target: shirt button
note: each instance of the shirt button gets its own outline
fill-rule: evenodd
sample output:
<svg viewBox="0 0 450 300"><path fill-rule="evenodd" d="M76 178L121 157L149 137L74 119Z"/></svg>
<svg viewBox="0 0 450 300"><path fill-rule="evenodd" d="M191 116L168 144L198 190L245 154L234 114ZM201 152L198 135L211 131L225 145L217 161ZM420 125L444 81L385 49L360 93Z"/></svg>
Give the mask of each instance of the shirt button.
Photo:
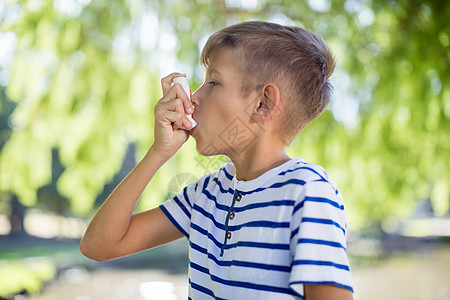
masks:
<svg viewBox="0 0 450 300"><path fill-rule="evenodd" d="M231 239L231 232L227 232L226 237L228 238L226 239Z"/></svg>
<svg viewBox="0 0 450 300"><path fill-rule="evenodd" d="M238 194L235 196L236 201L241 201L242 197L242 195Z"/></svg>
<svg viewBox="0 0 450 300"><path fill-rule="evenodd" d="M235 216L235 214L233 211L231 214L230 212L229 219L232 220L233 220Z"/></svg>

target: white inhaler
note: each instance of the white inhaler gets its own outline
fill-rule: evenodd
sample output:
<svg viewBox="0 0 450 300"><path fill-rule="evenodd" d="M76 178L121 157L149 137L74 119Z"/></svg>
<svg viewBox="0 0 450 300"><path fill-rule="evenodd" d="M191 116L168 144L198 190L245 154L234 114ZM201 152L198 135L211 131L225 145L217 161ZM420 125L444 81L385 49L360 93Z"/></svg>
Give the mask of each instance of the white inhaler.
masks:
<svg viewBox="0 0 450 300"><path fill-rule="evenodd" d="M190 101L190 89L188 83L187 78L183 76L178 76L180 77L175 77L173 80L173 84L179 83L182 87L189 99ZM194 128L197 124L197 123L192 117L192 115L187 115L187 117L191 122L192 123L192 127L189 129L188 129L183 126L179 128L186 130L190 130Z"/></svg>

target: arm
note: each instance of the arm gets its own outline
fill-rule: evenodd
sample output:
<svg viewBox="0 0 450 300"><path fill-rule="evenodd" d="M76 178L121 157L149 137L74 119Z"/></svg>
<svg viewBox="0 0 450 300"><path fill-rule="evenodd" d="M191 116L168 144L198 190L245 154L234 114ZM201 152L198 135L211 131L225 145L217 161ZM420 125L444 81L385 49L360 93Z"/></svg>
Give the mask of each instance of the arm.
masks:
<svg viewBox="0 0 450 300"><path fill-rule="evenodd" d="M305 284L304 287L305 299L308 300L353 300L353 293L349 290L332 285L319 285Z"/></svg>
<svg viewBox="0 0 450 300"><path fill-rule="evenodd" d="M87 228L80 245L80 250L85 256L98 261L104 261L124 256L158 246L181 237L182 233L173 225L159 207L145 212L133 215L133 211L142 193L159 168L176 153L189 136L188 132L179 128L184 125L187 129L192 126L187 118L185 113L192 113L192 105L179 84L171 86L172 78L182 75L178 73L173 73L162 79L163 95L155 107L155 135L154 142L143 159L114 190L97 212Z"/></svg>

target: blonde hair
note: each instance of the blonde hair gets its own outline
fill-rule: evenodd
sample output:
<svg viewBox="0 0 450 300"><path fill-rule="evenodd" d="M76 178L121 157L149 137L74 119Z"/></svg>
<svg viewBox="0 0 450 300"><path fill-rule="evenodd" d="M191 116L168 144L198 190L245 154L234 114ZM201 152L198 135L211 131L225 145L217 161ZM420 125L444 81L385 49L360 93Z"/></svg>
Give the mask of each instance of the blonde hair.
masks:
<svg viewBox="0 0 450 300"><path fill-rule="evenodd" d="M329 78L335 67L335 62L333 56L322 38L318 35L302 28L260 21L251 21L237 24L221 29L210 36L202 51L201 58L202 65L207 67L211 58L217 50L223 47L233 50L233 55L245 81L241 84L242 91L246 95L270 82L276 83L280 88L282 96L286 103L286 108L283 112L281 127L281 135L287 145L310 123L322 113L330 101L332 89Z"/></svg>

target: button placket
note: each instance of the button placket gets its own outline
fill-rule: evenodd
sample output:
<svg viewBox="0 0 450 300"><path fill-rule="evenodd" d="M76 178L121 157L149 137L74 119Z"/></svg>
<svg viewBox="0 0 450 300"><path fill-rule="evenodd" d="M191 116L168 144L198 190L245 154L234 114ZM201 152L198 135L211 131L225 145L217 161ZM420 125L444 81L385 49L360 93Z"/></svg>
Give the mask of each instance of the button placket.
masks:
<svg viewBox="0 0 450 300"><path fill-rule="evenodd" d="M231 207L229 212L228 217L229 220L233 220L236 216L236 213L231 210L235 208L235 203L236 201L239 202L242 200L242 196L241 194L237 194L234 196L234 200ZM227 231L226 234L226 239L231 239L232 235L233 234L229 231Z"/></svg>
<svg viewBox="0 0 450 300"><path fill-rule="evenodd" d="M234 209L235 203L241 201L242 197L242 195L238 193L238 192L235 188L234 193L232 200L232 203L228 211L227 217L225 223L225 231L226 229L225 239L220 253L220 257L224 255L224 250L228 240L232 239L232 235L231 231L229 231L228 227L229 225L229 221L234 219L236 215L236 213L232 211Z"/></svg>

